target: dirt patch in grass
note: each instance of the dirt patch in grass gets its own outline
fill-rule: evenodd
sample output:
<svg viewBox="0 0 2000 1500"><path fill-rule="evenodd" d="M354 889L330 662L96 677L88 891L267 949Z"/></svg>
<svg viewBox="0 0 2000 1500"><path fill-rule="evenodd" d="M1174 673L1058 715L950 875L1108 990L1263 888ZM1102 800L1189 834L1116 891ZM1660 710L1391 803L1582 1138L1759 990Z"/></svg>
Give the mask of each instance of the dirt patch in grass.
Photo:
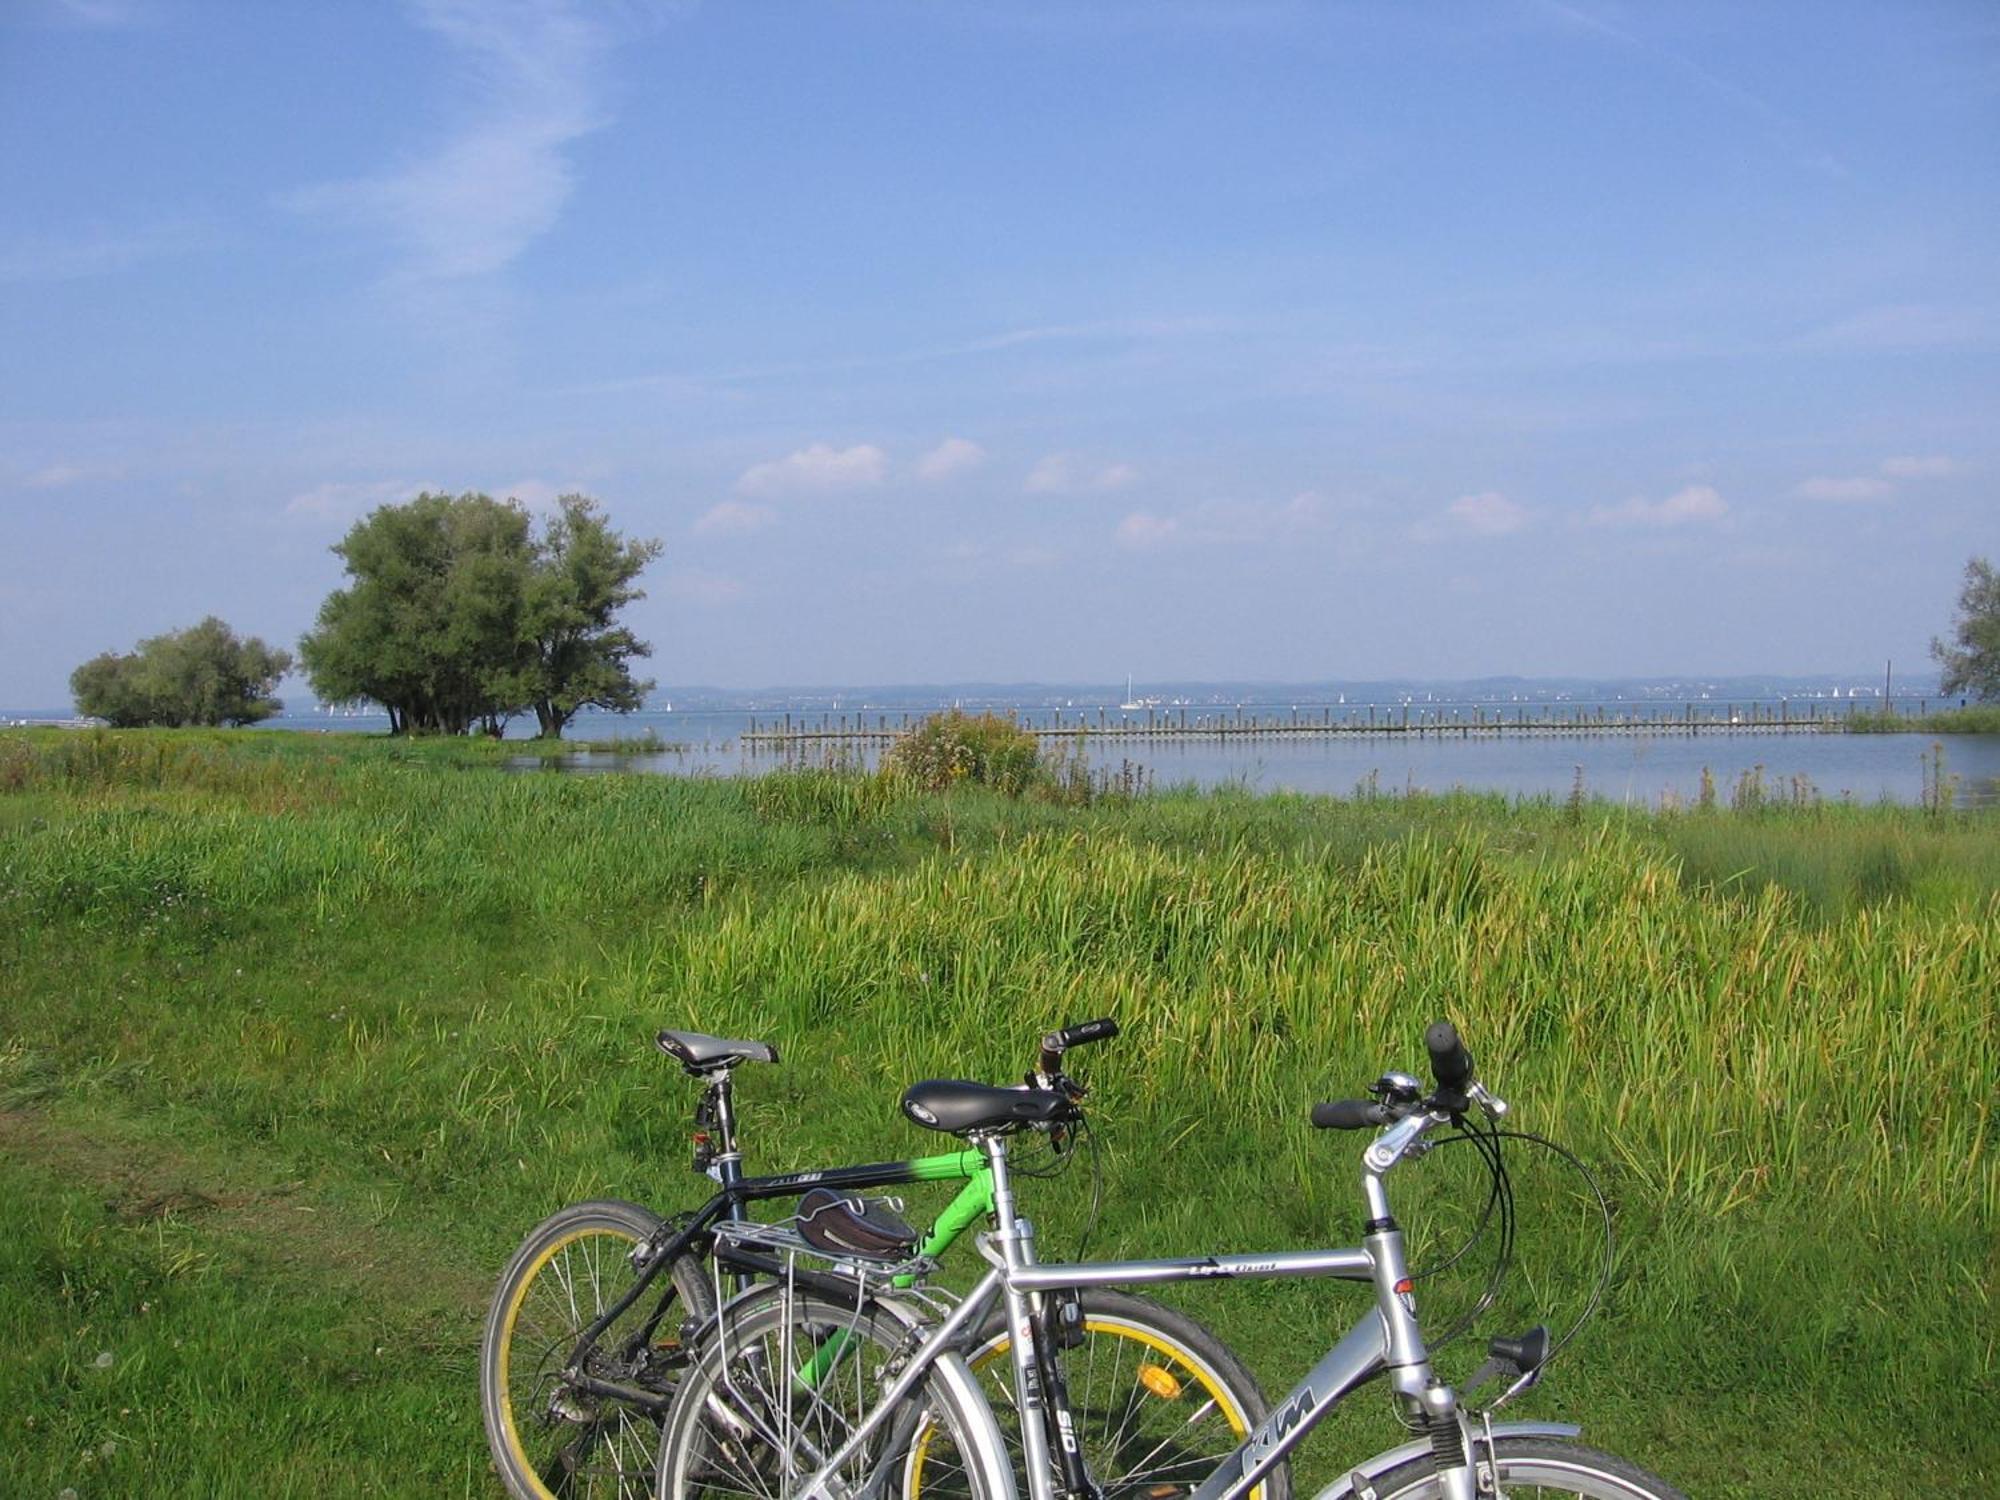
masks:
<svg viewBox="0 0 2000 1500"><path fill-rule="evenodd" d="M303 1181L256 1180L254 1158L223 1166L104 1120L84 1126L31 1108L0 1110L0 1152L102 1196L106 1213L127 1225L161 1220L198 1221L204 1236L225 1239L248 1259L284 1269L284 1275L324 1274L378 1299L391 1298L413 1306L481 1312L492 1290L489 1276L463 1263L463 1255L407 1227L365 1223L314 1194Z"/></svg>

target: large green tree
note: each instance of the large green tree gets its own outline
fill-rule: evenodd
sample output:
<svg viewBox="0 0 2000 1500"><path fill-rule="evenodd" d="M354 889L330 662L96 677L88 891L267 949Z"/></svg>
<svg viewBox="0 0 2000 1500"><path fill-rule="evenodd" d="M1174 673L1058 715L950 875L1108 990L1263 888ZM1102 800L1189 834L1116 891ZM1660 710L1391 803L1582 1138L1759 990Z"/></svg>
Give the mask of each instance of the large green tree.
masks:
<svg viewBox="0 0 2000 1500"><path fill-rule="evenodd" d="M628 663L650 649L616 622L617 609L641 595L632 580L658 550L657 542L629 542L610 529L591 500L567 495L538 535L520 504L469 492L461 495L424 494L405 504L380 507L354 526L334 550L345 562L350 583L323 602L316 626L301 642L301 655L316 692L331 701L371 700L385 706L395 733L500 733L512 716L533 709L544 735L556 735L578 709L591 703L625 711L637 707L648 684L632 680Z"/></svg>
<svg viewBox="0 0 2000 1500"><path fill-rule="evenodd" d="M79 712L117 727L246 725L267 718L282 710L282 702L271 694L292 663L290 655L253 637L240 639L224 621L212 616L189 628L142 640L133 653L105 653L77 667L70 681Z"/></svg>
<svg viewBox="0 0 2000 1500"><path fill-rule="evenodd" d="M1966 692L1981 700L2000 700L2000 577L1988 559L1976 557L1968 561L1958 601L1958 610L1951 638L1933 638L1930 652L1942 668L1941 689L1947 696Z"/></svg>

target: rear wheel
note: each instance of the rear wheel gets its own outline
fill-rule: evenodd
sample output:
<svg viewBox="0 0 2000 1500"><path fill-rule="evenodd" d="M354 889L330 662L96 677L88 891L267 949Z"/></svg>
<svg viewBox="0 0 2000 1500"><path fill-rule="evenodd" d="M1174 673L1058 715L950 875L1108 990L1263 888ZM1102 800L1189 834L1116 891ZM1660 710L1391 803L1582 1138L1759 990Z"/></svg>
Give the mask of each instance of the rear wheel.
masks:
<svg viewBox="0 0 2000 1500"><path fill-rule="evenodd" d="M1546 1496L1573 1496L1593 1500L1686 1500L1682 1493L1661 1479L1617 1457L1560 1439L1497 1437L1490 1460L1498 1495L1505 1500L1526 1500ZM1444 1493L1430 1456L1410 1460L1373 1481L1376 1500L1433 1500ZM1482 1480L1479 1491L1482 1496L1496 1492Z"/></svg>
<svg viewBox="0 0 2000 1500"><path fill-rule="evenodd" d="M582 1333L631 1288L637 1275L632 1252L663 1234L666 1221L639 1204L603 1199L564 1208L533 1230L504 1271L488 1314L482 1343L480 1377L482 1414L493 1459L508 1492L518 1500L618 1500L650 1494L662 1420L684 1360L680 1345L681 1325L712 1310L713 1296L701 1261L685 1256L664 1272L601 1335L579 1371L571 1368ZM625 1398L581 1388L577 1374L630 1391ZM657 1317L649 1337L640 1336Z"/></svg>

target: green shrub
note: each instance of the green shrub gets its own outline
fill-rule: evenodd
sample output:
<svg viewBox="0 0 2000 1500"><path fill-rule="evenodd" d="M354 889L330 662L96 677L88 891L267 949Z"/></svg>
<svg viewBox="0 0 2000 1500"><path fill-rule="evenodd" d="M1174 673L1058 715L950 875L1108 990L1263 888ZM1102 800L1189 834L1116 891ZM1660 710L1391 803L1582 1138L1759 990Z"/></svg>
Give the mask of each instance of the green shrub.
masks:
<svg viewBox="0 0 2000 1500"><path fill-rule="evenodd" d="M926 790L941 791L967 782L988 786L1008 796L1019 796L1046 778L1037 737L1006 717L990 713L969 715L956 708L931 716L898 737L884 760L890 772Z"/></svg>

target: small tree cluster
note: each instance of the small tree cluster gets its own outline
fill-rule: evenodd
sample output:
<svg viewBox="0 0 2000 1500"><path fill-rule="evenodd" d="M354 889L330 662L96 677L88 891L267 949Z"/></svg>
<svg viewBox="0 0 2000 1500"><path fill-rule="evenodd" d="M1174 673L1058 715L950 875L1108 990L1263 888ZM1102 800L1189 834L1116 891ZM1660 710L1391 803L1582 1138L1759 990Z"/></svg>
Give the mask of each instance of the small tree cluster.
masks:
<svg viewBox="0 0 2000 1500"><path fill-rule="evenodd" d="M69 682L80 714L108 721L113 727L246 725L268 718L282 709L282 702L271 694L293 661L287 652L272 649L258 638L239 639L224 621L211 616L191 628L142 640L132 654L105 653L77 667Z"/></svg>
<svg viewBox="0 0 2000 1500"><path fill-rule="evenodd" d="M884 760L888 770L927 790L945 790L965 782L989 786L1009 796L1020 796L1044 776L1037 737L1006 717L989 713L974 716L955 709L931 716L897 737Z"/></svg>
<svg viewBox="0 0 2000 1500"><path fill-rule="evenodd" d="M2000 701L2000 576L1987 558L1974 558L1967 562L1951 638L1933 638L1931 653L1941 666L1941 691L1947 695L1966 693L1983 701Z"/></svg>
<svg viewBox="0 0 2000 1500"><path fill-rule="evenodd" d="M633 678L630 664L651 649L616 621L620 608L644 596L633 581L659 551L659 542L628 540L611 529L593 501L579 494L560 497L556 514L537 532L521 505L470 493L458 496L425 494L406 504L380 507L356 525L333 550L344 559L351 584L327 597L300 650L314 690L330 701L371 700L388 710L393 733L464 733L476 727L496 736L514 715L532 710L544 737L556 737L584 706L630 711L653 684Z"/></svg>

